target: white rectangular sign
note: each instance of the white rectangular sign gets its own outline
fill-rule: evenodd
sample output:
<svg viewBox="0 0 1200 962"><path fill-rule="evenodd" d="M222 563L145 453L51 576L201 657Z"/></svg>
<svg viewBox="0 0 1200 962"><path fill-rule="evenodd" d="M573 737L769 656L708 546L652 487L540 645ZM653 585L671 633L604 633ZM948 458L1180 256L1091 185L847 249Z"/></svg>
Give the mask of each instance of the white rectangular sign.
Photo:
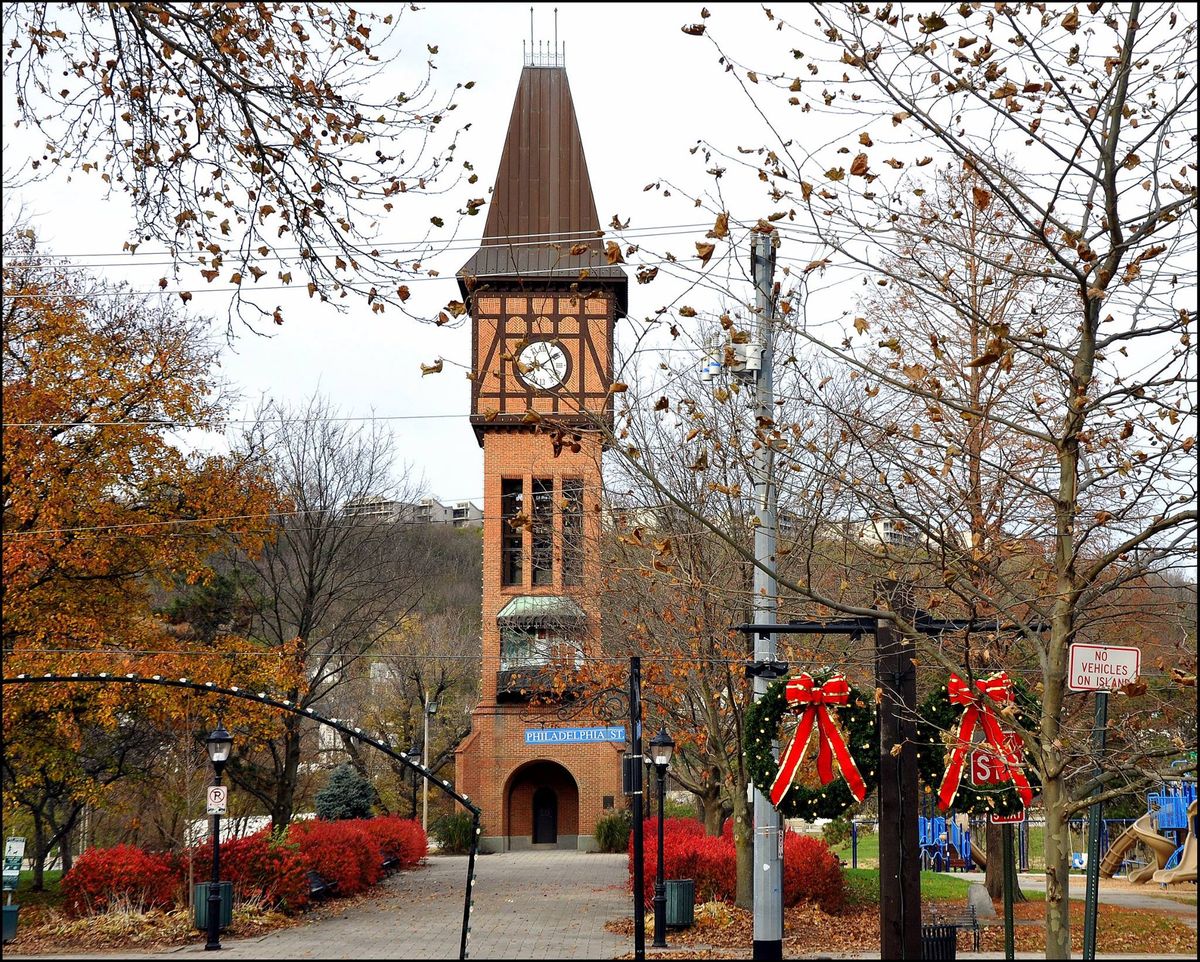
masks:
<svg viewBox="0 0 1200 962"><path fill-rule="evenodd" d="M1003 815L989 814L988 819L990 823L994 825L1017 824L1025 821L1025 811L1023 808L1020 812L1014 815Z"/></svg>
<svg viewBox="0 0 1200 962"><path fill-rule="evenodd" d="M212 815L221 815L226 814L227 809L228 789L224 786L210 786L207 791L207 814Z"/></svg>
<svg viewBox="0 0 1200 962"><path fill-rule="evenodd" d="M1072 644L1069 648L1069 664L1068 689L1075 691L1114 690L1133 682L1138 676L1140 668L1140 648L1082 644Z"/></svg>

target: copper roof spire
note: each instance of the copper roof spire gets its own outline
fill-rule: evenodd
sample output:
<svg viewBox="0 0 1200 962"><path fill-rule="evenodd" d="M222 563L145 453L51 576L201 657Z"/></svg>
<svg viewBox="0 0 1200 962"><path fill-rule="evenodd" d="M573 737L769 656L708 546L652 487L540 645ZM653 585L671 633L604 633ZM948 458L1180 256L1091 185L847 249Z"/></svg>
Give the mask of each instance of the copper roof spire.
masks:
<svg viewBox="0 0 1200 962"><path fill-rule="evenodd" d="M627 294L626 272L608 264L582 143L566 73L557 44L552 55L542 52L526 56L490 201L481 246L459 272L460 285L464 285L464 275L475 276L473 290L518 282L525 286L560 286L577 283L615 287L623 313ZM570 253L582 243L588 246L582 254Z"/></svg>

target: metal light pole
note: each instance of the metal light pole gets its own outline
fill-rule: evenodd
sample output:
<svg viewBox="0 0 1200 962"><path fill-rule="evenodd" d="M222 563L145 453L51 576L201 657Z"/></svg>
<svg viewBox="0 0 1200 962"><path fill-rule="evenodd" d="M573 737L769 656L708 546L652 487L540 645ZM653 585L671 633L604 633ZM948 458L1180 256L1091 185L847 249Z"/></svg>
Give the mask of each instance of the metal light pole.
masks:
<svg viewBox="0 0 1200 962"><path fill-rule="evenodd" d="M214 813L212 817L212 835L213 847L212 874L209 889L208 902L206 950L221 950L220 935L221 896L220 891L220 814ZM219 720L218 727L206 738L206 748L214 770L214 786L221 786L223 767L230 757L233 741L229 733Z"/></svg>
<svg viewBox="0 0 1200 962"><path fill-rule="evenodd" d="M657 948L667 948L665 937L665 911L666 903L664 873L664 810L666 774L675 743L663 727L650 741L650 751L657 774L658 799L657 858L655 888L653 899L654 919L653 946Z"/></svg>
<svg viewBox="0 0 1200 962"><path fill-rule="evenodd" d="M415 821L417 814L418 774L417 769L411 769L411 780L412 784L411 797L411 813L410 818ZM413 745L409 750L406 757L415 764L422 756L421 746Z"/></svg>
<svg viewBox="0 0 1200 962"><path fill-rule="evenodd" d="M757 518L754 535L754 558L769 570L753 569L754 624L776 623L778 589L774 573L776 558L776 495L773 477L773 451L770 441L775 417L773 379L773 329L775 252L770 237L756 232L752 237L751 263L759 318L758 335L762 350L761 365L756 378L755 412L757 427L763 433L754 456L754 508ZM767 796L755 789L753 795L754 836L753 917L753 958L758 961L782 959L782 846L781 817ZM755 633L754 660L758 663L772 662L778 657L774 633ZM753 682L753 699L758 702L766 692L770 679L756 673Z"/></svg>
<svg viewBox="0 0 1200 962"><path fill-rule="evenodd" d="M437 712L438 705L436 701L427 701L424 705L424 720L423 759L422 766L427 772L429 768L429 718ZM422 821L422 830L427 832L428 822L428 779L423 780Z"/></svg>

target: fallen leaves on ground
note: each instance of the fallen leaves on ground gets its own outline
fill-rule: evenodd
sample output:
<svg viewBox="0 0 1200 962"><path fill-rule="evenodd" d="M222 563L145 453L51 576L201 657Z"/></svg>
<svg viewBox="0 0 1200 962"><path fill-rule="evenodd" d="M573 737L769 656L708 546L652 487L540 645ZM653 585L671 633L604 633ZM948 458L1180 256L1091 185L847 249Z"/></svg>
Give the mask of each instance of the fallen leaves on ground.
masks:
<svg viewBox="0 0 1200 962"><path fill-rule="evenodd" d="M853 909L836 916L827 915L814 905L803 903L784 910L784 944L786 955L795 956L816 953L835 955L879 949L878 908ZM655 951L655 958L745 958L753 943L753 919L751 911L718 903L705 903L695 908L695 924L689 929L668 929L667 942L673 948L678 947L681 952ZM633 919L624 918L607 922L605 930L633 938ZM652 937L653 917L648 914L646 922L647 941ZM619 957L631 958L631 953Z"/></svg>
<svg viewBox="0 0 1200 962"><path fill-rule="evenodd" d="M1098 906L1097 951L1143 955L1179 954L1194 955L1197 948L1197 932L1183 921L1180 914L1149 909L1133 909L1102 903ZM1043 952L1045 947L1045 905L1041 900L1014 905L1014 943L1017 952ZM985 952L1003 952L1004 946L1003 905L998 902L999 923L981 927L981 950ZM1071 934L1073 951L1082 952L1084 917L1084 903L1072 900L1070 915ZM942 903L942 912L966 911L966 902ZM959 930L959 950L971 949L969 933Z"/></svg>
<svg viewBox="0 0 1200 962"><path fill-rule="evenodd" d="M94 916L73 919L57 909L45 908L21 914L16 939L7 947L23 954L46 954L66 951L93 950L150 952L204 940L205 935L193 926L193 914L190 909L135 911L114 911ZM288 917L279 912L259 910L244 911L239 908L234 914L234 923L223 935L228 939L256 937L277 929L296 924L300 919Z"/></svg>

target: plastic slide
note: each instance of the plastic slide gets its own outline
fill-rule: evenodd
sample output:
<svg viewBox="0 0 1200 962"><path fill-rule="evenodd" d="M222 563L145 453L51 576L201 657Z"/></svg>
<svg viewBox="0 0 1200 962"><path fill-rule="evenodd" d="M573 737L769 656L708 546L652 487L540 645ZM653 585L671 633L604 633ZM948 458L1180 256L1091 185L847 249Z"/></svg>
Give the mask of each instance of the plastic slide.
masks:
<svg viewBox="0 0 1200 962"><path fill-rule="evenodd" d="M982 869L986 869L986 854L973 839L970 845L972 861Z"/></svg>
<svg viewBox="0 0 1200 962"><path fill-rule="evenodd" d="M1111 877L1122 862L1125 854L1136 842L1143 842L1154 854L1155 861L1128 873L1128 881L1135 883L1144 883L1149 881L1155 872L1162 869L1176 849L1175 843L1154 831L1153 816L1149 813L1139 818L1121 834L1109 848L1101 864L1100 871L1102 876Z"/></svg>
<svg viewBox="0 0 1200 962"><path fill-rule="evenodd" d="M1156 870L1152 876L1152 880L1157 883L1164 884L1179 882L1195 882L1197 878L1197 854L1196 837L1194 831L1189 831L1185 839L1178 865L1173 868ZM1188 825L1194 827L1197 810L1197 802L1193 801L1188 808Z"/></svg>

